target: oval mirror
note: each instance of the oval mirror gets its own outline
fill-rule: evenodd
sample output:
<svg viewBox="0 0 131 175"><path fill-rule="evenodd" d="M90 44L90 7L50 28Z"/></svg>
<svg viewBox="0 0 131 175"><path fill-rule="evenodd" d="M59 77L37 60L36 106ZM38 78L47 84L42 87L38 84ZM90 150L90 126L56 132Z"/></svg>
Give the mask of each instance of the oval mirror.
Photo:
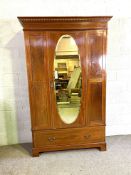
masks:
<svg viewBox="0 0 131 175"><path fill-rule="evenodd" d="M82 87L81 68L80 58L78 48L74 39L69 35L63 35L58 41L55 52L54 65L54 76L55 90L57 109L60 116L60 117L64 123L69 124L73 123L77 118L80 110L81 98Z"/></svg>

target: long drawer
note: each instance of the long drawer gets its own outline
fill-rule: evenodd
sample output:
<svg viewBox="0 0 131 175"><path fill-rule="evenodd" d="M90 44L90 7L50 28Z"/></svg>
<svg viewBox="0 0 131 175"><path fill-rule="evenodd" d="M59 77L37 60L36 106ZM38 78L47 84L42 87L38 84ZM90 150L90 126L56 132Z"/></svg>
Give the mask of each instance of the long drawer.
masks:
<svg viewBox="0 0 131 175"><path fill-rule="evenodd" d="M94 127L76 128L63 129L39 131L34 131L33 133L34 147L52 146L55 145L71 145L91 143L104 142L105 140L105 128L104 126L100 126L98 127Z"/></svg>

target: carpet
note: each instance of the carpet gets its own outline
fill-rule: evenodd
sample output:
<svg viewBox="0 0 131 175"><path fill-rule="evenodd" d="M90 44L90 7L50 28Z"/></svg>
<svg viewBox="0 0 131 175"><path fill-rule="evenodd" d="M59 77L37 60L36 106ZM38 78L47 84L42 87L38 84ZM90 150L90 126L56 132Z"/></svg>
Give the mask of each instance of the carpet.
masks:
<svg viewBox="0 0 131 175"><path fill-rule="evenodd" d="M0 147L0 175L131 175L131 135L124 136L113 136L107 137L107 151L102 152L97 149L84 149L78 150L62 151L52 152L40 154L40 156L35 158L31 157L30 152L31 144L27 144L27 143L19 145L3 146Z"/></svg>

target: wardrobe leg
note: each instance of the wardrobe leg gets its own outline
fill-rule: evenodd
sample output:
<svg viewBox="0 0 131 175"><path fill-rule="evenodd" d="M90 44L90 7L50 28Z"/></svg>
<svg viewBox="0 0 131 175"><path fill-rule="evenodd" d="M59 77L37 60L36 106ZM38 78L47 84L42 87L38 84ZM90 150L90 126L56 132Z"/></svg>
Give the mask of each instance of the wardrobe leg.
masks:
<svg viewBox="0 0 131 175"><path fill-rule="evenodd" d="M106 151L107 150L106 146L106 142L105 144L102 144L99 148L100 151Z"/></svg>
<svg viewBox="0 0 131 175"><path fill-rule="evenodd" d="M37 150L33 149L32 150L32 156L35 157L39 157L39 152Z"/></svg>

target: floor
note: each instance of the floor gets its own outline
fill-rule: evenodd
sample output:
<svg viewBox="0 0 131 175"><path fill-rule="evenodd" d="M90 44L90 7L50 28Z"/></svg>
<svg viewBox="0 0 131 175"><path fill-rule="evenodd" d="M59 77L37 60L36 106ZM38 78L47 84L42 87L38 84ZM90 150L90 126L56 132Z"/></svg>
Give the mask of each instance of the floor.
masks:
<svg viewBox="0 0 131 175"><path fill-rule="evenodd" d="M46 153L40 154L40 156L35 158L31 157L30 152L30 144L26 144L9 146L4 146L0 147L0 175L131 175L131 134L126 136L115 136L107 137L107 142L108 148L106 152L101 152L96 149L85 149L69 151L62 151Z"/></svg>

